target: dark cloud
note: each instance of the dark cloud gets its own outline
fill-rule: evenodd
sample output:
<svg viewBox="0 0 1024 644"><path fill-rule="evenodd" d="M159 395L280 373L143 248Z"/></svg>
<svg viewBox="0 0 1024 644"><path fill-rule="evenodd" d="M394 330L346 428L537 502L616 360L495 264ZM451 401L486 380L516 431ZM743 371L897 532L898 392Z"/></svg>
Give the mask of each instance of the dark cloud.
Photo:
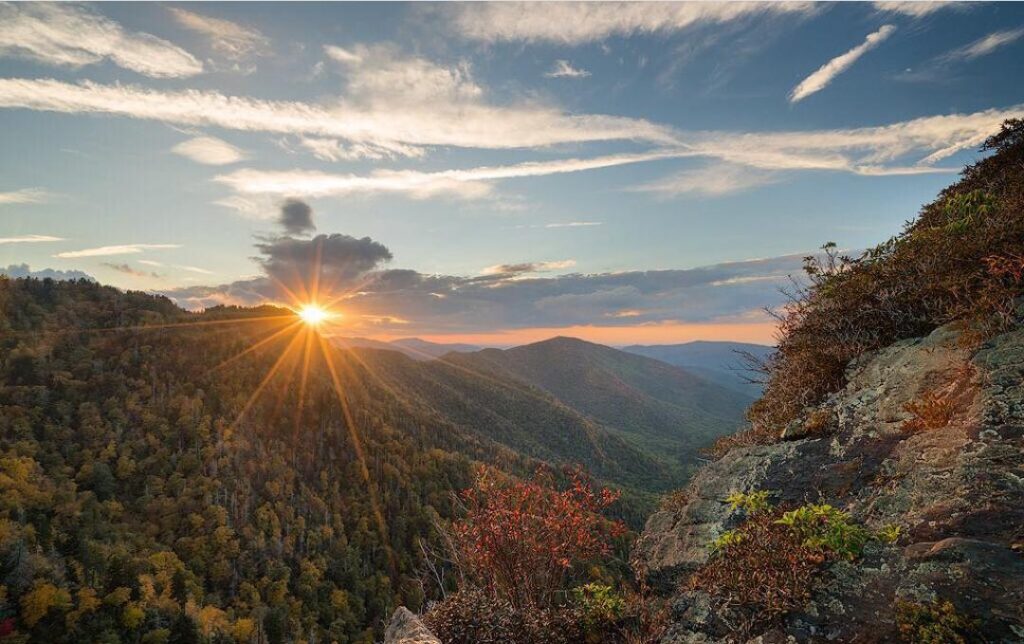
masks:
<svg viewBox="0 0 1024 644"><path fill-rule="evenodd" d="M72 280L83 279L95 281L93 277L82 271L76 270L66 270L44 269L37 271L31 271L28 264L13 264L6 267L0 267L0 275L5 275L12 278L30 277L42 279L48 278L56 280Z"/></svg>
<svg viewBox="0 0 1024 644"><path fill-rule="evenodd" d="M356 238L341 234L321 234L309 240L281 237L263 239L255 245L263 256L255 258L269 277L288 283L297 279L308 283L316 272L318 277L329 285L341 285L375 268L383 262L390 260L392 256L388 248L368 237Z"/></svg>
<svg viewBox="0 0 1024 644"><path fill-rule="evenodd" d="M764 307L777 307L785 301L778 289L800 273L803 255L792 255L687 269L587 274L576 273L547 277L528 275L539 263L501 266L508 271L474 276L429 275L408 269L379 269L379 264L391 256L385 247L374 241L338 235L321 236L309 241L286 238L259 243L264 255L260 261L267 273L285 281L289 272L308 273L317 242L322 245L324 273L336 275L349 294L339 305L356 332L361 324L364 332L468 333L531 327L560 327L578 325L623 326L674 322L693 323L747 319ZM185 289L166 293L184 306L196 308L220 302L255 304L280 297L270 279L258 278L222 286Z"/></svg>
<svg viewBox="0 0 1024 644"><path fill-rule="evenodd" d="M280 215L278 221L289 235L298 235L315 230L312 215L312 208L305 202L299 199L289 198L282 203L280 210Z"/></svg>
<svg viewBox="0 0 1024 644"><path fill-rule="evenodd" d="M125 263L120 263L104 262L102 265L118 272L133 276L140 277L149 276L157 278L161 278L162 276L155 272L149 272L136 269Z"/></svg>

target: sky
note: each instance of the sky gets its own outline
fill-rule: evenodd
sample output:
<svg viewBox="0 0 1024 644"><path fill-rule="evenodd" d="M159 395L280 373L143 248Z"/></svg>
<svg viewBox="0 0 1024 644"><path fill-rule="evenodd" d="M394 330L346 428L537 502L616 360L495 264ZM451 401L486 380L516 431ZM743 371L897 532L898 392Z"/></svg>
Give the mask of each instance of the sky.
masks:
<svg viewBox="0 0 1024 644"><path fill-rule="evenodd" d="M120 288L162 293L190 310L221 304L298 303L313 298L330 302L340 334L388 339L409 336L501 346L566 334L609 344L668 343L702 339L772 342L774 325L764 310L785 302L780 291L805 257L830 240L852 253L890 238L980 153L977 146L1007 118L1024 116L1024 5L1015 3L472 3L236 3L0 4L0 269L13 276L89 277Z"/></svg>

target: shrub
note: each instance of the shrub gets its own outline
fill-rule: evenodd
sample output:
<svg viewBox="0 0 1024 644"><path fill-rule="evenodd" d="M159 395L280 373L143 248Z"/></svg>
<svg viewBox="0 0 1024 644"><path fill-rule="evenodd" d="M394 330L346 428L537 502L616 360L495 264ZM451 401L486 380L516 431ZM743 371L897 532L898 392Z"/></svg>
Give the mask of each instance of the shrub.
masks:
<svg viewBox="0 0 1024 644"><path fill-rule="evenodd" d="M555 490L550 476L539 469L533 480L500 482L485 469L479 469L472 488L463 492L461 497L466 506L465 517L453 525L453 540L458 560L469 580L491 596L508 602L517 609L552 606L555 602L557 594L565 590L574 567L593 559L611 554L611 540L625 533L625 528L621 522L605 520L600 513L617 500L618 494L607 489L595 490L579 470L570 473L570 484L564 491Z"/></svg>
<svg viewBox="0 0 1024 644"><path fill-rule="evenodd" d="M779 512L762 512L751 517L741 526L742 537L732 540L691 576L688 583L690 588L703 590L723 601L727 605L738 606L750 611L756 620L770 620L804 604L807 600L815 571L823 559L816 550L805 545L784 526L778 523Z"/></svg>
<svg viewBox="0 0 1024 644"><path fill-rule="evenodd" d="M852 560L859 556L864 546L872 536L868 530L851 522L849 514L826 504L809 504L785 513L777 522L789 529L794 536L801 540L805 547L827 552L848 560Z"/></svg>
<svg viewBox="0 0 1024 644"><path fill-rule="evenodd" d="M424 621L434 634L447 644L577 644L584 640L583 617L576 607L560 607L516 609L509 601L492 596L479 589L467 588L433 605L424 617Z"/></svg>
<svg viewBox="0 0 1024 644"><path fill-rule="evenodd" d="M970 642L978 641L975 631L977 627L977 621L959 614L952 602L939 600L923 603L901 600L896 602L896 624L901 641L916 644L966 644Z"/></svg>
<svg viewBox="0 0 1024 644"><path fill-rule="evenodd" d="M904 410L912 414L912 417L901 424L901 430L910 433L914 433L930 429L938 429L947 426L955 412L955 402L941 393L927 392L918 400L911 401L904 405Z"/></svg>
<svg viewBox="0 0 1024 644"><path fill-rule="evenodd" d="M594 583L572 588L573 603L581 610L584 625L588 631L597 631L604 630L618 621L625 614L626 606L625 597L615 592L610 586Z"/></svg>
<svg viewBox="0 0 1024 644"><path fill-rule="evenodd" d="M733 511L741 509L750 515L765 511L771 507L769 499L772 494L772 491L755 491L748 493L736 492L729 495L726 499Z"/></svg>
<svg viewBox="0 0 1024 644"><path fill-rule="evenodd" d="M896 524L889 524L882 528L876 535L877 540L883 543L890 544L894 544L898 541L902 534L902 530L900 526Z"/></svg>
<svg viewBox="0 0 1024 644"><path fill-rule="evenodd" d="M845 384L845 368L854 357L904 338L924 335L943 324L962 319L974 335L984 337L1007 327L1014 319L1015 299L1024 294L1024 262L1020 254L1024 241L1024 121L1016 119L1005 122L1000 132L987 140L982 149L996 153L965 169L960 180L923 208L919 217L895 237L855 258L840 256L833 243L825 246L821 255L805 259L806 281L797 285L779 319L778 350L763 367L767 382L763 396L747 412L753 429L740 440L719 443L713 454L738 444L775 442L781 430L807 407L816 405Z"/></svg>

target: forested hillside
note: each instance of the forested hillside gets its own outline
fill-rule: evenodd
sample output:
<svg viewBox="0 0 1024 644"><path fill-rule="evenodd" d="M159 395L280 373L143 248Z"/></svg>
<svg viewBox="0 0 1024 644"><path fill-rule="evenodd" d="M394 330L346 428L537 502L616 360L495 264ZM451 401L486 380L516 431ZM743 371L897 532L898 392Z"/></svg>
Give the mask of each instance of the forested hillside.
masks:
<svg viewBox="0 0 1024 644"><path fill-rule="evenodd" d="M371 642L395 605L421 606L428 591L421 582L421 539L429 543L454 512L452 492L469 487L475 461L518 475L530 472L538 462L582 464L594 477L624 489L623 499L610 511L639 526L656 493L681 482L682 470L637 448L619 432L567 405L546 390L509 375L446 361L417 362L397 352L332 347L286 310L215 308L202 314L186 313L165 299L81 282L0 278L0 625L13 641L81 642L306 641Z"/></svg>
<svg viewBox="0 0 1024 644"><path fill-rule="evenodd" d="M516 378L535 385L574 409L593 418L642 450L677 464L692 463L698 451L720 436L730 433L742 423L742 415L752 398L660 361L572 338L556 338L506 350L489 349L469 354L448 354L443 361L501 379Z"/></svg>
<svg viewBox="0 0 1024 644"><path fill-rule="evenodd" d="M300 351L280 363L277 377L261 388L261 381L293 340L287 333L236 359L231 358L293 322L279 310L217 311L201 316L185 314L163 299L79 282L0 280L0 335L3 345L3 378L0 393L0 592L7 628L38 642L196 641L196 633L241 641L282 641L284 637L344 642L373 641L375 628L397 602L421 603L424 594L417 579L418 539L431 535L436 518L451 516L451 490L466 487L471 456L516 467L518 457L409 414L400 403L369 387L351 359L335 361L347 409L340 404L324 365L313 352L302 404L298 401Z"/></svg>

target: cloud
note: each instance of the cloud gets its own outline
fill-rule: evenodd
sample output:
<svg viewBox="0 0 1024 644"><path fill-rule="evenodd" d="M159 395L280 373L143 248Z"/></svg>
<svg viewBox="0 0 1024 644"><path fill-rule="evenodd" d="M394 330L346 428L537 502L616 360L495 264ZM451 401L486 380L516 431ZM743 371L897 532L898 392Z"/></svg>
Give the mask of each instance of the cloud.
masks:
<svg viewBox="0 0 1024 644"><path fill-rule="evenodd" d="M53 257L62 258L72 258L91 257L110 256L141 253L146 250L157 249L165 249L180 248L179 244L129 244L125 245L115 245L58 253Z"/></svg>
<svg viewBox="0 0 1024 644"><path fill-rule="evenodd" d="M586 159L569 159L541 162L528 162L507 166L487 166L467 169L426 172L407 170L377 170L368 175L342 174L300 170L284 171L266 171L251 169L241 169L213 179L243 194L315 197L358 194L397 193L416 198L425 198L440 195L454 196L464 198L478 198L490 195L491 189L490 182L502 179L560 174L689 155L689 151L667 150L657 150L646 153L611 155Z"/></svg>
<svg viewBox="0 0 1024 644"><path fill-rule="evenodd" d="M537 272L570 267L569 261L496 266L474 276L431 275L408 269L384 269L379 266L391 256L380 243L367 239L358 240L341 235L345 243L337 247L323 245L322 258L341 258L342 273L333 279L320 275L319 282L338 299L333 305L343 312L347 333L384 333L414 326L417 333L459 333L535 327L656 325L670 323L695 323L743 319L762 306L779 306L785 298L771 286L788 284L788 275L800 275L803 255L791 255L679 270L639 271L541 276ZM215 286L198 286L168 290L165 294L187 308L204 308L218 303L252 305L267 302L294 302L288 291L302 295L302 289L294 286L313 283L317 240L289 240L283 242L297 251L284 254L278 247L262 247L260 261L266 276Z"/></svg>
<svg viewBox="0 0 1024 644"><path fill-rule="evenodd" d="M52 65L77 68L107 60L121 67L155 78L186 77L201 73L203 65L189 53L169 42L146 33L128 33L117 23L82 5L59 3L0 3L0 55L26 58Z"/></svg>
<svg viewBox="0 0 1024 644"><path fill-rule="evenodd" d="M962 47L955 49L940 57L941 61L950 62L964 60L970 60L990 54L998 49L1014 42L1024 36L1024 28L994 32Z"/></svg>
<svg viewBox="0 0 1024 644"><path fill-rule="evenodd" d="M13 264L6 267L0 267L0 275L5 275L10 278L29 278L63 280L72 280L83 279L95 281L93 277L82 271L76 270L65 270L44 269L36 271L32 271L28 264Z"/></svg>
<svg viewBox="0 0 1024 644"><path fill-rule="evenodd" d="M664 2L652 3L615 2L593 3L557 2L545 3L541 11L531 3L507 2L503 3L467 3L446 7L446 17L456 31L466 38L490 43L515 41L542 42L575 45L602 40L608 37L673 33L704 24L723 24L738 20L763 18L767 16L814 12L818 9L811 3L785 2Z"/></svg>
<svg viewBox="0 0 1024 644"><path fill-rule="evenodd" d="M347 94L355 98L319 103L259 100L200 90L163 91L122 84L107 85L91 82L68 83L51 79L0 78L0 107L19 108L74 114L104 114L158 121L180 126L209 126L241 131L254 131L341 139L351 143L366 144L401 155L409 153L410 147L439 146L490 149L529 148L602 141L639 141L663 144L673 142L672 129L640 119L592 114L569 114L556 107L532 101L500 106L485 101L482 90L467 77L466 69L439 67L421 59L384 60L348 75Z"/></svg>
<svg viewBox="0 0 1024 644"><path fill-rule="evenodd" d="M347 145L343 142L336 139L313 137L300 137L298 143L317 158L326 161L344 161L365 159L376 160L394 159L402 157L408 157L412 158L424 156L425 150L420 147L392 143L385 147L366 143L353 143Z"/></svg>
<svg viewBox="0 0 1024 644"><path fill-rule="evenodd" d="M934 0L888 1L884 0L872 2L876 10L887 13L897 14L913 18L919 18L944 9L960 9L971 3Z"/></svg>
<svg viewBox="0 0 1024 644"><path fill-rule="evenodd" d="M63 241L63 238L47 235L30 234L26 235L7 237L0 237L0 244L27 243L35 243L48 242Z"/></svg>
<svg viewBox="0 0 1024 644"><path fill-rule="evenodd" d="M172 149L173 152L199 163L209 165L223 165L235 163L245 158L245 154L239 149L223 140L213 137L203 136L193 138L175 145Z"/></svg>
<svg viewBox="0 0 1024 644"><path fill-rule="evenodd" d="M266 53L269 48L269 41L260 31L226 20L202 15L179 8L168 8L176 21L183 26L208 38L214 50L227 58L235 61Z"/></svg>
<svg viewBox="0 0 1024 644"><path fill-rule="evenodd" d="M705 196L720 196L772 184L781 180L777 174L729 164L715 164L702 168L680 172L658 180L637 186L634 190L653 193L666 197L671 197L686 194L693 194Z"/></svg>
<svg viewBox="0 0 1024 644"><path fill-rule="evenodd" d="M561 228L592 227L602 225L604 222L585 221L573 221L569 222L556 222L544 224L543 227L548 229Z"/></svg>
<svg viewBox="0 0 1024 644"><path fill-rule="evenodd" d="M895 30L894 25L885 25L876 31L868 35L863 43L841 55L829 61L797 85L791 92L789 97L790 103L795 103L823 89L828 85L840 74L846 71L863 55L876 47L889 37Z"/></svg>
<svg viewBox="0 0 1024 644"><path fill-rule="evenodd" d="M121 263L103 262L101 265L121 273L135 277L148 277L159 278L162 276L155 272L147 272L135 269L126 263Z"/></svg>
<svg viewBox="0 0 1024 644"><path fill-rule="evenodd" d="M298 199L291 198L285 200L280 207L280 215L278 222L285 230L289 234L293 235L305 233L316 229L312 216L312 208L305 202Z"/></svg>
<svg viewBox="0 0 1024 644"><path fill-rule="evenodd" d="M268 277L285 284L294 283L297 277L305 284L311 283L314 274L327 285L339 286L349 282L392 258L390 251L383 245L367 237L357 238L341 234L322 234L308 240L283 237L263 239L255 245L262 255L256 259Z"/></svg>
<svg viewBox="0 0 1024 644"><path fill-rule="evenodd" d="M570 268L576 265L576 260L567 260L542 262L532 262L513 264L500 264L484 268L481 272L481 275L497 275L509 277L533 273L548 272Z"/></svg>
<svg viewBox="0 0 1024 644"><path fill-rule="evenodd" d="M50 194L44 190L35 188L31 188L5 192L0 192L0 205L9 204L30 204L43 203L47 201L51 198Z"/></svg>
<svg viewBox="0 0 1024 644"><path fill-rule="evenodd" d="M585 78L591 76L590 72L584 69L579 69L575 68L566 60L556 60L551 70L545 73L544 76L550 78Z"/></svg>

